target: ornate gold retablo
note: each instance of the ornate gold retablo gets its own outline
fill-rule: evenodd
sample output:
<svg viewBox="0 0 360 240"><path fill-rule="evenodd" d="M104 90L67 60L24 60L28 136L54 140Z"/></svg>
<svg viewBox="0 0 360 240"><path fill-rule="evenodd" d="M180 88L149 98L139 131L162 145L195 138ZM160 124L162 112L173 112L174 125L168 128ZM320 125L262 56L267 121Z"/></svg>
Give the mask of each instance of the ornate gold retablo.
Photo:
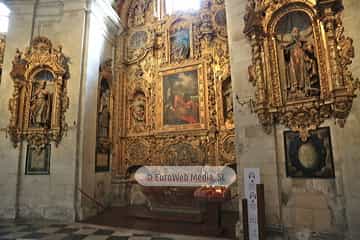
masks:
<svg viewBox="0 0 360 240"><path fill-rule="evenodd" d="M114 133L119 133L113 145L114 153L113 164L118 166L116 170L120 176L133 166L146 165L222 165L235 163L233 107L233 97L230 68L229 49L227 38L226 15L224 1L214 0L201 1L200 9L196 12L186 11L166 14L163 4L156 5L158 1L138 0L128 1L123 10L123 19L127 19L127 27L120 40L123 44L120 53L114 64L119 69L118 80L114 78L113 95L114 99L112 124L114 128ZM154 16L154 8L159 15Z"/></svg>
<svg viewBox="0 0 360 240"><path fill-rule="evenodd" d="M52 141L59 144L67 128L65 120L65 113L69 105L69 99L67 96L66 82L69 77L69 68L68 64L69 58L64 55L62 51L62 45L54 48L51 41L45 37L39 36L32 40L31 45L22 52L18 48L13 61L13 67L10 74L14 83L14 88L12 97L9 101L9 109L11 113L9 128L9 133L15 146L22 140L27 140L29 144L39 149L44 148L46 144Z"/></svg>
<svg viewBox="0 0 360 240"><path fill-rule="evenodd" d="M307 140L310 130L315 130L327 119L332 118L336 119L340 126L343 126L351 109L355 91L357 87L349 67L354 56L353 40L345 35L342 20L343 5L341 0L327 1L295 0L269 1L261 1L249 0L245 20L245 27L244 31L250 42L252 49L252 63L249 67L249 79L256 87L256 111L260 122L267 131L271 130L271 124L278 122L293 130L299 132L303 141Z"/></svg>

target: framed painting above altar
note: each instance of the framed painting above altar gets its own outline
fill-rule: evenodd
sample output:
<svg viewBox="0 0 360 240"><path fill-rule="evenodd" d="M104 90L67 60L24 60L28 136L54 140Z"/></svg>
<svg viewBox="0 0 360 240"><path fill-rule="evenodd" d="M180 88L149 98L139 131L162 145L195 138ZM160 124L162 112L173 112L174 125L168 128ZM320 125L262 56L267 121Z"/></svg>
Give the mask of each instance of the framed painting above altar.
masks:
<svg viewBox="0 0 360 240"><path fill-rule="evenodd" d="M181 68L169 69L161 72L161 81L159 99L160 103L158 107L159 112L161 112L160 127L163 130L179 130L198 129L205 128L206 105L205 101L204 86L205 81L203 71L202 64L197 64Z"/></svg>

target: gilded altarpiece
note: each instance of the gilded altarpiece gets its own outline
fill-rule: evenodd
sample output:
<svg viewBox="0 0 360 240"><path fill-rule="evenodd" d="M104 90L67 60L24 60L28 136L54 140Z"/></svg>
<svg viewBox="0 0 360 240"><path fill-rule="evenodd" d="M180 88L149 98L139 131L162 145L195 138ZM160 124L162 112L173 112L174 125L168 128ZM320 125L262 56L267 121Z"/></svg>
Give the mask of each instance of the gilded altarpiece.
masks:
<svg viewBox="0 0 360 240"><path fill-rule="evenodd" d="M15 146L22 140L26 140L30 146L38 151L45 148L51 142L55 142L56 145L59 144L67 128L65 120L65 112L69 105L69 100L67 96L67 80L70 77L68 63L70 59L63 54L61 46L54 48L50 40L45 37L37 37L32 40L30 47L26 48L24 53L17 49L13 63L13 67L10 74L13 80L14 88L12 97L9 101L9 109L11 114L10 123L8 129L11 139Z"/></svg>
<svg viewBox="0 0 360 240"><path fill-rule="evenodd" d="M202 1L200 10L195 12L179 12L173 15L154 16L154 12L162 12L157 10L157 1L133 0L128 7L127 16L128 30L120 40L123 44L123 54L117 60L122 66L122 74L119 74L119 85L116 92L114 114L118 116L115 120L120 133L117 137L116 167L113 174L124 176L128 167L143 165L222 165L235 163L233 109L229 54L227 39L225 7L223 1L207 0Z"/></svg>
<svg viewBox="0 0 360 240"><path fill-rule="evenodd" d="M342 128L350 112L358 83L353 77L349 67L354 56L353 40L345 35L342 20L343 5L341 0L291 0L269 1L249 0L245 20L245 27L244 31L250 42L252 49L252 63L249 69L249 78L256 88L256 112L262 125L269 131L274 122L279 122L294 131L299 132L302 140L306 141L309 136L309 131L317 129L325 120L333 118Z"/></svg>

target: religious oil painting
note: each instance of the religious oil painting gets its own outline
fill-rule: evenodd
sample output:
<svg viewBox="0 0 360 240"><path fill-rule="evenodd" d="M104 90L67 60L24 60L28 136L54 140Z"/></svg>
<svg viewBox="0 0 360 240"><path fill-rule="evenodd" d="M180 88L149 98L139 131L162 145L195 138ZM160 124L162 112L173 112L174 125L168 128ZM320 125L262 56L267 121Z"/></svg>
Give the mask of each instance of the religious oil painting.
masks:
<svg viewBox="0 0 360 240"><path fill-rule="evenodd" d="M163 83L163 121L164 125L180 125L195 124L199 123L199 97L198 74L198 70L192 70L190 71L182 72L168 75L164 76Z"/></svg>
<svg viewBox="0 0 360 240"><path fill-rule="evenodd" d="M287 131L284 133L286 160L286 167L287 177L302 178L335 178L331 140L330 133L330 128L326 127L315 130L310 133L310 137L304 142L302 141L298 132Z"/></svg>
<svg viewBox="0 0 360 240"><path fill-rule="evenodd" d="M284 16L279 22L276 29L276 36L278 48L278 57L282 82L282 88L284 95L286 101L298 100L310 97L317 97L320 93L320 80L318 67L318 63L315 46L313 28L309 16L302 12L292 12L292 13Z"/></svg>
<svg viewBox="0 0 360 240"><path fill-rule="evenodd" d="M50 173L50 163L51 147L50 143L43 148L36 148L32 146L28 145L27 150L26 165L26 169L25 171L26 175L49 175Z"/></svg>
<svg viewBox="0 0 360 240"><path fill-rule="evenodd" d="M51 120L54 92L55 94L54 78L52 73L45 70L43 70L36 74L34 78L34 82L32 86L32 92L30 102L30 118L29 124L31 128L51 128Z"/></svg>
<svg viewBox="0 0 360 240"><path fill-rule="evenodd" d="M170 55L171 61L178 62L176 61L181 61L189 58L190 56L190 29L188 28L182 28L173 32L170 37L171 49Z"/></svg>

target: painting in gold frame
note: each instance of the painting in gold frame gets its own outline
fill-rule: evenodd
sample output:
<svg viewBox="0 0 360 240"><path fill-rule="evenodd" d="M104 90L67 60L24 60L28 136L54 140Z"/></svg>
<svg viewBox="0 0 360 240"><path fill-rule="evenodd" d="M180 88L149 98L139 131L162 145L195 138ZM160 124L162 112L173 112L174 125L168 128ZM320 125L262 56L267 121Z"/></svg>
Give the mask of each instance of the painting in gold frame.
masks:
<svg viewBox="0 0 360 240"><path fill-rule="evenodd" d="M26 161L26 165L25 174L28 175L49 175L50 173L50 164L51 146L52 145L48 144L43 148L38 148L28 145L27 148Z"/></svg>
<svg viewBox="0 0 360 240"><path fill-rule="evenodd" d="M160 123L160 129L167 131L202 129L205 128L206 109L205 82L202 64L194 64L179 68L167 69L160 72L161 80L158 97L159 96L158 112L161 112Z"/></svg>

